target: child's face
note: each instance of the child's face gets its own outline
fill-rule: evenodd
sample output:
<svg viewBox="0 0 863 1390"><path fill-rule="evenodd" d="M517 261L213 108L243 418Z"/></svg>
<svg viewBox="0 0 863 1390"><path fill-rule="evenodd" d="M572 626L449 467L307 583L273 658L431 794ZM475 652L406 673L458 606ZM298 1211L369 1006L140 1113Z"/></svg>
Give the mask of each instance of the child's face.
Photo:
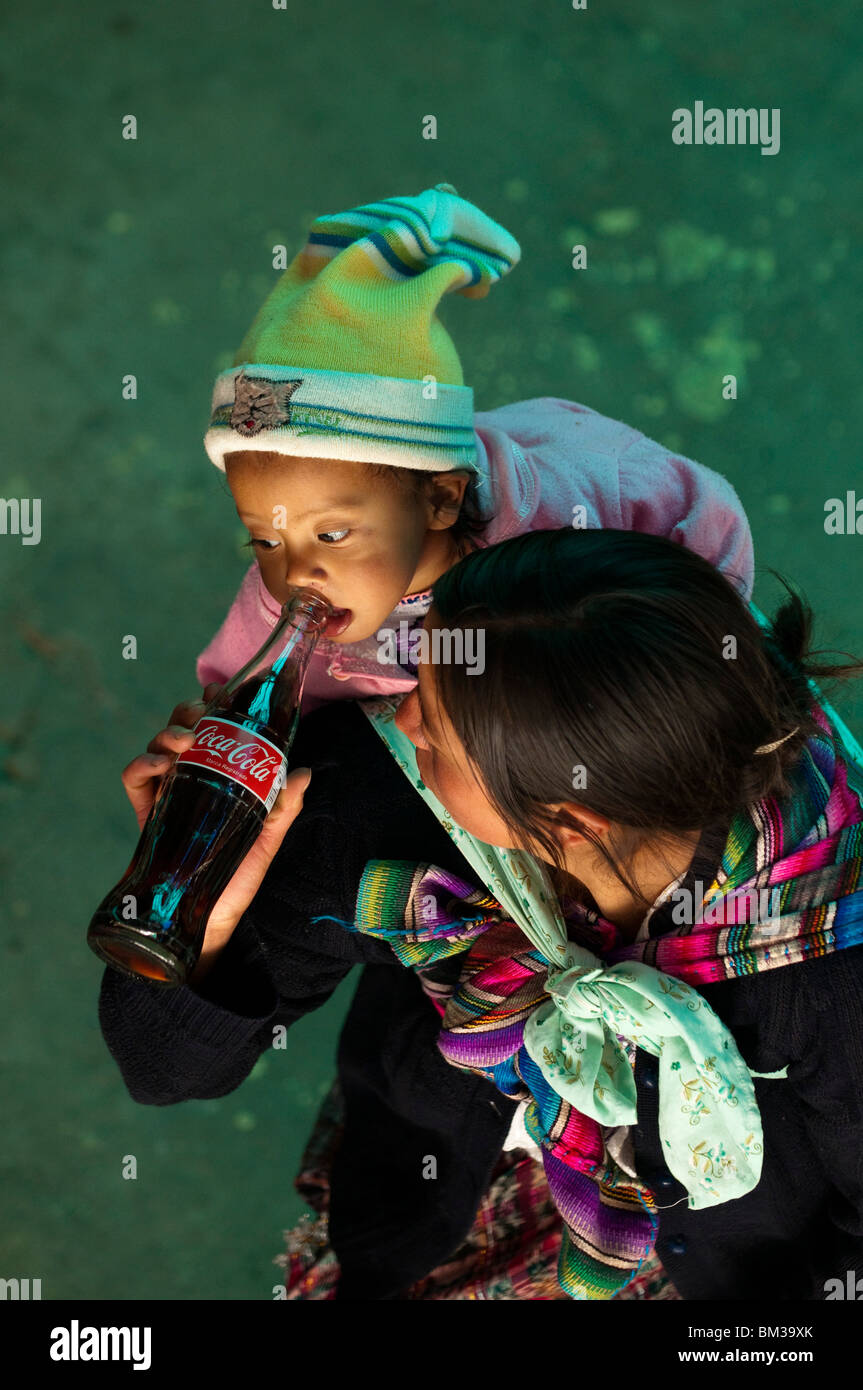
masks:
<svg viewBox="0 0 863 1390"><path fill-rule="evenodd" d="M257 452L238 452L225 455L226 475L240 518L249 530L265 586L277 601L285 603L293 586L310 586L322 593L337 611L327 628L327 637L340 643L361 641L375 633L405 593L430 585L454 560L448 529L457 512L464 483L454 483L455 509L443 520L438 508L421 494L416 496L395 477L370 475L362 464L349 461L310 459Z"/></svg>

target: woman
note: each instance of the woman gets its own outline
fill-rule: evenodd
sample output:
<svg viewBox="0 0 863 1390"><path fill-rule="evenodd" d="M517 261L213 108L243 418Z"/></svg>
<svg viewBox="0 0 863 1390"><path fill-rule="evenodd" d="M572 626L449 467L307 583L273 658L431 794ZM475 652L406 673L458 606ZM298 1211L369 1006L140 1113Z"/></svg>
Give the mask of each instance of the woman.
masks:
<svg viewBox="0 0 863 1390"><path fill-rule="evenodd" d="M485 673L427 663L395 722L415 746L419 775L456 824L431 812L356 705L326 708L305 720L294 749L313 768L302 814L292 826L306 773L295 772L278 812L210 917L203 960L189 988L168 992L105 972L100 1012L104 1034L135 1099L155 1104L225 1094L241 1083L277 1028L322 1003L355 961L367 963L339 1047L339 1128L319 1187L328 1193L329 1252L293 1257L289 1297L314 1297L323 1283L340 1299L561 1296L534 1273L559 1251L559 1283L574 1297L626 1297L648 1277L648 1295L701 1299L817 1298L863 1256L863 983L860 796L807 683L809 611L791 594L766 637L728 582L702 558L661 538L622 531L534 533L467 557L436 584L427 630L475 627L484 634ZM477 843L531 851L555 877L568 943L566 961L550 963L491 900L468 850ZM511 1221L513 1165L501 1152L513 1122L528 1125L517 1162L531 1174L529 1215ZM140 815L165 762L137 759L124 778ZM485 1230L484 1261L510 1278L509 1290L477 1292L478 1224ZM684 1128L669 1123L671 1055L683 1055ZM604 1083L580 1088L578 1051L590 1058L601 1022ZM694 1049L696 1022L718 1041L718 1060ZM521 971L518 994L487 984ZM542 1149L547 1192L528 1145ZM180 706L174 718L193 723L195 708ZM635 981L646 991L630 1009ZM179 746L157 738L151 752ZM539 910L537 884L525 891Z"/></svg>

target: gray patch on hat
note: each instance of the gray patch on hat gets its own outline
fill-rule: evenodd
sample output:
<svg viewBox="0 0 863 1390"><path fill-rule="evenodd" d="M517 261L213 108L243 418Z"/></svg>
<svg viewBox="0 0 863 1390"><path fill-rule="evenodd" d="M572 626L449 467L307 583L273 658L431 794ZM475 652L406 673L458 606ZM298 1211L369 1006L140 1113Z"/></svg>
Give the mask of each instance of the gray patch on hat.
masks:
<svg viewBox="0 0 863 1390"><path fill-rule="evenodd" d="M303 383L303 379L274 382L265 378L249 377L242 370L235 379L235 391L234 404L230 420L230 425L242 435L252 436L264 429L290 424L290 398Z"/></svg>

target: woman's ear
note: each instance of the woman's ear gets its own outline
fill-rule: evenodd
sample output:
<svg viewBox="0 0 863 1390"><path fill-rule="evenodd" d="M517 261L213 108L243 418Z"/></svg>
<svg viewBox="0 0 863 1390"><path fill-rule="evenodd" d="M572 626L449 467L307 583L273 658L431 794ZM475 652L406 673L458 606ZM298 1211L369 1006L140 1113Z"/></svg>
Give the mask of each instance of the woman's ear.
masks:
<svg viewBox="0 0 863 1390"><path fill-rule="evenodd" d="M468 471L454 471L431 475L428 479L426 486L426 498L429 508L428 530L449 529L455 522L458 516L467 486L471 476Z"/></svg>
<svg viewBox="0 0 863 1390"><path fill-rule="evenodd" d="M608 833L611 823L609 819L577 803L566 802L555 804L552 808L555 813L555 827L558 840L564 849L585 843L587 838L580 827L584 826L599 838Z"/></svg>

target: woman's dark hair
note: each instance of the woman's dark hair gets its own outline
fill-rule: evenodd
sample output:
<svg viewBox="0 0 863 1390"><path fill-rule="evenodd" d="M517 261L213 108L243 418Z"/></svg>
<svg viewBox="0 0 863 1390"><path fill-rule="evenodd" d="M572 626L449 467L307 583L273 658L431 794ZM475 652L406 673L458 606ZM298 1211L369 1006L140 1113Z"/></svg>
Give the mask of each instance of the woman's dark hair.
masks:
<svg viewBox="0 0 863 1390"><path fill-rule="evenodd" d="M789 595L765 631L730 582L703 557L665 538L630 531L569 529L533 532L463 558L434 584L434 607L443 626L484 629L484 669L480 677L463 665L438 665L436 671L440 700L501 818L520 842L526 838L562 872L564 866L553 828L565 820L592 842L630 892L648 902L622 867L648 835L660 841L730 821L741 808L764 797L788 795L787 771L798 759L805 739L821 729L809 712L815 701L806 678L860 675L863 664L815 666L809 657L812 609L777 575ZM561 801L584 805L622 828L610 854L600 839L570 814L548 809ZM797 727L797 731L772 753L755 755L756 748L781 738Z"/></svg>

